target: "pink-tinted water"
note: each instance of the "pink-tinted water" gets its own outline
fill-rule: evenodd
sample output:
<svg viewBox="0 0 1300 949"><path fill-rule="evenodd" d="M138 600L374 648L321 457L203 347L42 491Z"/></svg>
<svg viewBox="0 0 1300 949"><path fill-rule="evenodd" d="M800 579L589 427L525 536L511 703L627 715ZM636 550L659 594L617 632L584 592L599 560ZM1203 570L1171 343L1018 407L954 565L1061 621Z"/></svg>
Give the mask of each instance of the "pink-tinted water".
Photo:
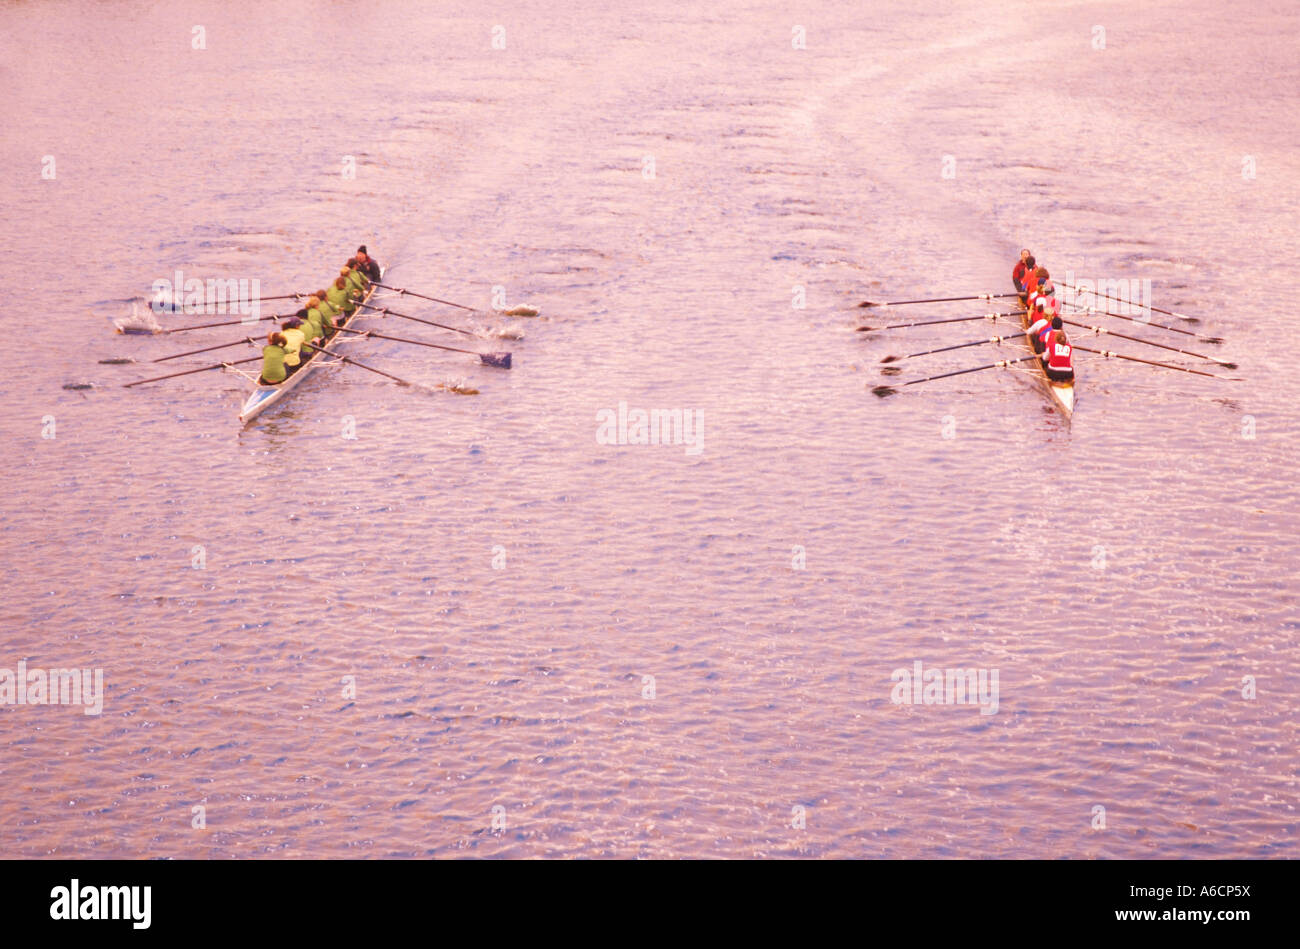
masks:
<svg viewBox="0 0 1300 949"><path fill-rule="evenodd" d="M1070 857L1295 856L1297 817L1297 414L1288 355L1300 180L1295 8L1290 4L1102 3L802 4L763 2L655 7L510 2L484 14L457 4L7 4L0 8L0 83L7 105L0 178L10 294L0 517L0 667L101 667L104 711L0 704L0 851L12 856L587 856ZM216 371L126 390L119 383L208 364L210 355L152 366L143 360L239 338L238 327L156 338L113 334L134 298L179 268L202 277L258 278L268 295L315 288L363 241L403 287L480 307L531 301L543 315L519 322L513 371L382 339L352 345L361 361L422 384L466 380L478 397L408 390L355 367L319 371L281 408L241 431L242 378ZM981 323L863 335L857 324L979 314L985 303L867 313L857 301L1005 292L1014 253L1028 244L1057 275L1150 280L1155 306L1198 315L1222 347L1116 322L1113 328L1239 362L1239 383L1079 355L1079 410L1067 426L1025 376L990 370L873 397L882 357L980 339ZM923 666L998 671L998 708L893 703L891 672ZM620 406L702 412L702 448L600 444L597 414ZM899 381L1023 354L991 345L905 361ZM458 346L466 340L406 321L371 318L381 332ZM405 297L394 309L462 326L464 313ZM1203 362L1113 339L1106 348L1214 371Z"/></svg>

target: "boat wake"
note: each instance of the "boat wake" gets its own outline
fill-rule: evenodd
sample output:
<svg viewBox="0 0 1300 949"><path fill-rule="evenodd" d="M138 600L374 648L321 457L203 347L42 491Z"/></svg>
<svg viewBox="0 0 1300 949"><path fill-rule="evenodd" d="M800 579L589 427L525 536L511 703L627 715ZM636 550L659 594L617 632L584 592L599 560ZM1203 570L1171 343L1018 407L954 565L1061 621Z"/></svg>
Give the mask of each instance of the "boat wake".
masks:
<svg viewBox="0 0 1300 949"><path fill-rule="evenodd" d="M479 390L471 386L466 378L460 378L458 379L451 379L432 385L433 390L451 392L460 395L475 395L479 394Z"/></svg>
<svg viewBox="0 0 1300 949"><path fill-rule="evenodd" d="M131 313L127 316L115 321L114 325L117 332L124 334L152 334L162 329L152 309L147 306L142 309L139 304L143 298L136 297L131 300Z"/></svg>

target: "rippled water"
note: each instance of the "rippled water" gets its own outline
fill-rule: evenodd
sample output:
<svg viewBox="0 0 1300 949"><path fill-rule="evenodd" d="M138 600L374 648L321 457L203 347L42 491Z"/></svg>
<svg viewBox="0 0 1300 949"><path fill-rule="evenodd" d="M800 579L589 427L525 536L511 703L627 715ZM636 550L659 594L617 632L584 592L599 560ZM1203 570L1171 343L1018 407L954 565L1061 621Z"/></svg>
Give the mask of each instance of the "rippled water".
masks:
<svg viewBox="0 0 1300 949"><path fill-rule="evenodd" d="M1297 414L1286 391L1287 265L1298 242L1297 14L1291 5L952 3L947 10L756 2L643 11L519 2L486 16L449 4L330 6L48 4L0 7L0 78L10 98L0 209L13 250L10 371L0 380L4 434L0 667L102 667L103 715L61 706L0 706L0 844L19 856L709 856L1060 857L1296 856L1297 784ZM149 367L144 360L237 338L228 327L164 338L113 334L134 298L179 267L198 276L257 277L270 295L315 286L364 241L400 286L478 307L531 301L540 318L489 323L523 330L508 374L465 357L371 339L348 350L368 364L422 384L466 380L478 397L410 390L356 368L321 370L276 411L240 430L243 379L213 372L125 390L119 383L205 364L207 356ZM1015 251L1028 244L1056 274L1151 279L1156 306L1199 315L1242 382L1083 358L1072 426L1021 375L985 371L875 397L880 358L978 339L987 327L934 326L889 336L854 332L858 324L979 314L986 304L864 311L857 301L1004 292ZM924 667L998 670L999 709L892 703L892 671ZM619 406L701 411L703 447L599 445L596 414ZM961 350L905 362L899 381L1022 354L1016 347ZM369 319L381 332L458 346L465 340L399 319ZM466 326L461 311L388 297L403 312ZM1139 344L1112 341L1116 351L1213 369ZM1132 334L1181 346L1191 340L1140 327Z"/></svg>

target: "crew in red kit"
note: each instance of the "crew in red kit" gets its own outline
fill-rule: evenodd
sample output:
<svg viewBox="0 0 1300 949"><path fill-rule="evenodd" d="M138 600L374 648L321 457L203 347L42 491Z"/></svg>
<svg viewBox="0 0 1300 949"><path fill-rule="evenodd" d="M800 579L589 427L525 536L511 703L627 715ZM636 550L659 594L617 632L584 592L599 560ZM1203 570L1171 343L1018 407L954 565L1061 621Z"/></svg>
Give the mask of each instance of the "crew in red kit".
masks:
<svg viewBox="0 0 1300 949"><path fill-rule="evenodd" d="M1053 316L1060 316L1060 304L1055 294L1054 285L1046 268L1038 267L1036 271L1037 286L1034 291L1027 295L1028 306L1032 309L1036 307L1040 299L1044 304L1044 309L1049 319Z"/></svg>
<svg viewBox="0 0 1300 949"><path fill-rule="evenodd" d="M1034 267L1034 259L1032 256L1028 259L1023 288L1024 299L1027 305L1032 305L1032 298L1038 287L1039 272L1045 270L1041 268Z"/></svg>
<svg viewBox="0 0 1300 949"><path fill-rule="evenodd" d="M1017 292L1023 292L1023 282L1027 270L1033 267L1033 257L1028 249L1023 249L1020 253L1020 258L1013 270L1013 284Z"/></svg>
<svg viewBox="0 0 1300 949"><path fill-rule="evenodd" d="M1073 382L1074 378L1072 363L1072 349L1063 330L1061 317L1057 316L1052 320L1051 327L1045 334L1045 346L1041 356L1044 362L1047 377L1054 382Z"/></svg>
<svg viewBox="0 0 1300 949"><path fill-rule="evenodd" d="M1041 353L1043 349L1043 341L1042 334L1050 330L1052 316L1045 313L1043 299L1039 297L1031 309L1031 320L1027 331L1034 344L1035 351Z"/></svg>

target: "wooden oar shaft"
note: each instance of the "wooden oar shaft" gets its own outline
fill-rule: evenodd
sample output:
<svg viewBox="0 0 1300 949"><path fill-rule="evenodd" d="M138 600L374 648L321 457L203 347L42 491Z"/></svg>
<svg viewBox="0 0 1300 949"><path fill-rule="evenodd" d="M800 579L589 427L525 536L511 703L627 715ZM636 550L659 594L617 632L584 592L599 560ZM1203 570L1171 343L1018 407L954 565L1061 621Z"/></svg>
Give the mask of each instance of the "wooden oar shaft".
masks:
<svg viewBox="0 0 1300 949"><path fill-rule="evenodd" d="M883 361L894 361L971 347L1003 342L1021 337L1022 333L1018 333L1014 335L996 336L985 339L910 354L900 357L888 357Z"/></svg>
<svg viewBox="0 0 1300 949"><path fill-rule="evenodd" d="M951 297L947 298L937 298L897 301L889 301L878 303L867 301L858 304L859 308L868 307L886 308L896 306L931 303L954 302L980 300L991 300L1016 296L1016 293L1002 293L998 294L983 294Z"/></svg>
<svg viewBox="0 0 1300 949"><path fill-rule="evenodd" d="M402 288L397 288L374 281L375 285L396 292L400 295L410 295L422 299L474 312L482 312L479 308L472 307L449 301L425 295Z"/></svg>
<svg viewBox="0 0 1300 949"><path fill-rule="evenodd" d="M342 327L341 331L422 346L426 347L478 356L485 364L498 368L510 368L510 353L480 353L475 351L406 338L395 337L371 331L360 331Z"/></svg>
<svg viewBox="0 0 1300 949"><path fill-rule="evenodd" d="M903 382L888 386L878 386L872 391L878 394L886 394L881 391L894 388L926 382L996 368L1006 368L1012 365L1037 358L1037 354L1031 354L1026 356L1010 360L1004 360L976 367Z"/></svg>
<svg viewBox="0 0 1300 949"><path fill-rule="evenodd" d="M1232 379L1227 377L1161 362L1143 359L1105 350L1095 350L1075 344L1071 344L1074 349L1099 355L1108 358L1118 358L1163 368L1220 379Z"/></svg>
<svg viewBox="0 0 1300 949"><path fill-rule="evenodd" d="M244 344L250 341L246 338L229 343L207 347L200 349L158 358L151 361L156 363L180 358L188 356Z"/></svg>
<svg viewBox="0 0 1300 949"><path fill-rule="evenodd" d="M1108 300L1129 304L1143 306L1134 301L1102 293L1094 289L1083 291ZM1196 318L1178 312L1160 308L1148 304L1144 306L1151 311L1173 316L1189 320L1196 320ZM1061 285L1076 292L1082 292L1075 286L1063 283Z"/></svg>
<svg viewBox="0 0 1300 949"><path fill-rule="evenodd" d="M259 355L247 359L230 362L224 362L195 369L124 384L124 387L131 387L144 384L220 368L230 365L238 365L261 360L263 357Z"/></svg>
<svg viewBox="0 0 1300 949"><path fill-rule="evenodd" d="M915 322L899 324L893 324L877 327L865 326L857 327L857 332L862 332L874 330L883 330L963 322L986 319L990 321L1019 314L1009 312L1007 313L991 313L974 316Z"/></svg>
<svg viewBox="0 0 1300 949"><path fill-rule="evenodd" d="M385 307L379 307L366 303L362 303L361 306L387 314L437 327L477 338L477 334L463 329L443 324L395 311Z"/></svg>
<svg viewBox="0 0 1300 949"><path fill-rule="evenodd" d="M253 321L241 320L229 321L174 328L162 331L156 335L164 335L200 329L238 325L247 325L251 322L256 322L286 318L290 314L272 314L262 316Z"/></svg>
<svg viewBox="0 0 1300 949"><path fill-rule="evenodd" d="M1091 330L1098 335L1108 335L1133 341L1154 347L1210 361L1227 368L1236 368L1236 364L1220 360L1214 357L1192 351L1183 350L1179 348L1132 336L1110 330L1106 328L1079 323L1075 321L1062 319L1063 323Z"/></svg>
<svg viewBox="0 0 1300 949"><path fill-rule="evenodd" d="M1084 312L1090 312L1136 323L1190 336L1203 341L1218 344L1223 342L1223 338L1209 336L1145 319L1140 319L1102 309L1081 306L1071 303L1077 310ZM1149 306L1150 310L1191 320L1195 318ZM1107 297L1117 302L1132 303L1118 298ZM1060 284L1077 292L1077 288L1067 284Z"/></svg>
<svg viewBox="0 0 1300 949"><path fill-rule="evenodd" d="M349 357L337 352L331 352L323 349L310 343L303 343L303 346L322 352L335 357L345 362L359 367L393 380L404 386L412 387L412 383L383 371L359 362Z"/></svg>

